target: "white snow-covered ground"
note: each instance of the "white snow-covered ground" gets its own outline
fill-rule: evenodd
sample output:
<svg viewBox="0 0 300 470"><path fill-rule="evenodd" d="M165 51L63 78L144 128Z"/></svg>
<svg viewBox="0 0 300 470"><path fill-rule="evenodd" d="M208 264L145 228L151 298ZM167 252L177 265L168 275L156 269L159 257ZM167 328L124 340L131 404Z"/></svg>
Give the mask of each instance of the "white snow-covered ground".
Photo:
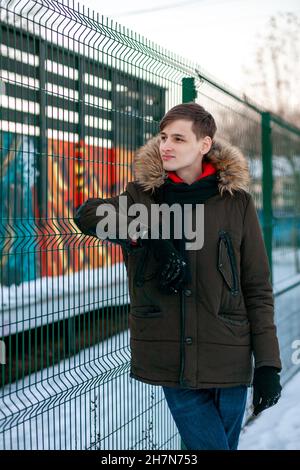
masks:
<svg viewBox="0 0 300 470"><path fill-rule="evenodd" d="M33 374L22 381L3 387L0 410L0 428L2 433L0 439L0 449L159 449L164 442L163 449L180 449L180 439L169 412L160 387L150 386L129 378L130 351L127 330L99 344L82 351L72 358ZM265 411L242 429L239 450L300 450L300 371L283 387L282 396L277 405Z"/></svg>
<svg viewBox="0 0 300 470"><path fill-rule="evenodd" d="M102 342L82 351L71 358L32 374L24 379L2 388L0 400L0 450L68 450L72 449L125 450L156 449L163 443L165 449L180 448L180 439L163 395L162 388L143 383L129 377L130 358L129 331L126 330Z"/></svg>
<svg viewBox="0 0 300 470"><path fill-rule="evenodd" d="M166 449L179 448L179 439L159 387L149 386L128 378L130 355L127 331L103 343L81 352L69 360L34 374L17 383L5 387L0 402L0 427L2 434L0 440L0 449L83 449L87 448L110 449L158 449L159 443L166 442ZM18 319L22 321L22 329L27 329L34 320L35 325L56 321L67 312L76 315L88 308L129 302L124 265L120 264L110 269L76 273L72 276L40 280L0 290L2 309L2 334L7 334L5 327L12 333ZM300 371L284 388L281 399L277 405L264 412L242 430L239 449L300 449ZM299 339L298 305L297 292L291 297L279 296L276 301L278 321L284 348ZM274 257L274 276L278 292L296 279L292 254L288 252L283 256ZM285 359L290 362L289 353ZM292 315L285 315L292 310Z"/></svg>
<svg viewBox="0 0 300 470"><path fill-rule="evenodd" d="M283 387L281 399L276 405L262 412L258 417L243 428L241 434L239 448L241 450L300 450L300 371Z"/></svg>
<svg viewBox="0 0 300 470"><path fill-rule="evenodd" d="M9 287L0 285L0 308L1 314L0 335L5 337L9 335L45 324L53 323L62 319L73 316L102 307L114 305L124 305L129 303L126 269L124 263L117 263L113 265L93 270L85 270L56 277L45 277L23 283L19 286L13 285Z"/></svg>
<svg viewBox="0 0 300 470"><path fill-rule="evenodd" d="M297 253L294 248L286 247L282 247L273 249L272 257L273 259L273 283L275 287L277 286L279 287L281 283L286 282L299 274L297 273L296 260L296 254L300 259L300 251L298 248Z"/></svg>

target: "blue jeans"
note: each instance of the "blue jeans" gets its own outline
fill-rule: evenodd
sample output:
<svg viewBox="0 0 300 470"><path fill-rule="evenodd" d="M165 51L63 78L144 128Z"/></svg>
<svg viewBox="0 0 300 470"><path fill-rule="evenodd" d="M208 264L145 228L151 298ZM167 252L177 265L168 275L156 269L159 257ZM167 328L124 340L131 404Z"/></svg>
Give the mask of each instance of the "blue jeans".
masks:
<svg viewBox="0 0 300 470"><path fill-rule="evenodd" d="M237 450L238 444L239 436L246 405L247 393L247 385L228 388L192 389L184 388L162 387L171 413L178 429L180 435L185 445L188 450Z"/></svg>

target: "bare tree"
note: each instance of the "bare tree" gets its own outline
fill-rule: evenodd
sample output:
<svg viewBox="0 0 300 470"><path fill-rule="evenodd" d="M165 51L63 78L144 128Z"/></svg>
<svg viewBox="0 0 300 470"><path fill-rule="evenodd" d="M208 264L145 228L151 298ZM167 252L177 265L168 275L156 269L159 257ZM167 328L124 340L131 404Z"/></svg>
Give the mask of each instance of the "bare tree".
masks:
<svg viewBox="0 0 300 470"><path fill-rule="evenodd" d="M258 36L259 41L253 67L244 67L248 83L246 93L266 109L278 115L285 120L300 128L300 98L299 87L300 65L300 18L293 13L285 12L271 17L267 26L263 33ZM300 273L300 257L298 248L299 240L299 229L298 222L300 214L300 166L299 162L300 148L300 140L286 130L284 135L279 127L275 126L272 133L274 178L275 186L273 195L274 201L274 208L283 209L287 216L293 214L293 223L290 242L293 247L295 268L296 272ZM275 168L282 158L286 159L285 171L278 173ZM283 188L284 183L290 186L293 195L291 201Z"/></svg>
<svg viewBox="0 0 300 470"><path fill-rule="evenodd" d="M300 19L296 14L289 12L285 12L271 17L264 32L258 36L259 44L257 50L253 68L243 67L248 81L246 94L253 97L259 103L264 107L277 114L300 128L300 98L299 87L300 65Z"/></svg>

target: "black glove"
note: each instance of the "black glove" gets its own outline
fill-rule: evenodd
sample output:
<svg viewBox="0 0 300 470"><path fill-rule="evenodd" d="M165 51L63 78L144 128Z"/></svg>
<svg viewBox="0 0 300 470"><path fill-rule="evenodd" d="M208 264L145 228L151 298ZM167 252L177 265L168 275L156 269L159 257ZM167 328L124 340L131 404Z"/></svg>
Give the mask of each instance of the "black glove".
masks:
<svg viewBox="0 0 300 470"><path fill-rule="evenodd" d="M186 268L186 262L170 241L166 239L143 239L140 243L149 247L152 251L154 256L159 262L161 267L158 278L158 286L160 291L167 294L176 294L181 287L183 286Z"/></svg>
<svg viewBox="0 0 300 470"><path fill-rule="evenodd" d="M281 396L281 392L282 388L280 382L279 370L275 367L269 366L263 366L258 368L254 370L253 389L253 403L254 409L253 414L256 416L262 411L276 404Z"/></svg>

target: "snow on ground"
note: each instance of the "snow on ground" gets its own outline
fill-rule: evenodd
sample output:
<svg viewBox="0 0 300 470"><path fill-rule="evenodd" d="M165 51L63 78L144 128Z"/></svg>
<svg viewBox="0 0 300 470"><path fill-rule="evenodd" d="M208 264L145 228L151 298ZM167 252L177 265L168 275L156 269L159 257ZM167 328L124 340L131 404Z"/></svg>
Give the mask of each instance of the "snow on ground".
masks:
<svg viewBox="0 0 300 470"><path fill-rule="evenodd" d="M45 324L51 323L102 307L114 305L125 305L129 303L129 298L125 263L117 263L113 265L93 270L84 270L56 277L45 277L23 283L19 286L13 285L9 287L0 285L0 305L1 313L0 336L6 336Z"/></svg>
<svg viewBox="0 0 300 470"><path fill-rule="evenodd" d="M277 404L261 413L257 418L243 428L241 434L239 448L241 450L300 450L300 395L299 391L300 387L300 371L283 387L281 398Z"/></svg>
<svg viewBox="0 0 300 470"><path fill-rule="evenodd" d="M165 449L179 448L180 441L163 395L162 388L145 384L129 377L130 358L129 331L126 330L53 366L34 373L24 379L4 387L0 399L0 450L44 450L95 449L126 450L157 449L163 444Z"/></svg>
<svg viewBox="0 0 300 470"><path fill-rule="evenodd" d="M151 387L128 378L130 358L130 351L127 331L103 343L81 352L69 360L34 374L19 382L4 388L0 408L0 428L3 424L0 449L83 449L87 448L122 449L158 448L159 443L166 442L166 448L178 448L179 441L178 436L173 440L175 430L159 387ZM23 329L30 326L31 320L49 323L59 319L60 315L80 313L80 308L97 306L114 301L128 300L127 286L124 281L126 276L123 264L109 269L76 273L72 276L52 279L52 287L48 278L0 290L3 313L3 327L7 326L12 334L12 326L16 324L18 310L21 315ZM239 449L300 449L300 372L284 388L281 399L277 405L264 412L242 430ZM292 255L290 251L283 257L274 257L274 274L278 288L291 281ZM292 324L292 317L288 318L290 327L282 332L285 346L298 338L298 302L295 301L293 317L297 321ZM285 313L291 310L291 297L276 302L283 323Z"/></svg>

